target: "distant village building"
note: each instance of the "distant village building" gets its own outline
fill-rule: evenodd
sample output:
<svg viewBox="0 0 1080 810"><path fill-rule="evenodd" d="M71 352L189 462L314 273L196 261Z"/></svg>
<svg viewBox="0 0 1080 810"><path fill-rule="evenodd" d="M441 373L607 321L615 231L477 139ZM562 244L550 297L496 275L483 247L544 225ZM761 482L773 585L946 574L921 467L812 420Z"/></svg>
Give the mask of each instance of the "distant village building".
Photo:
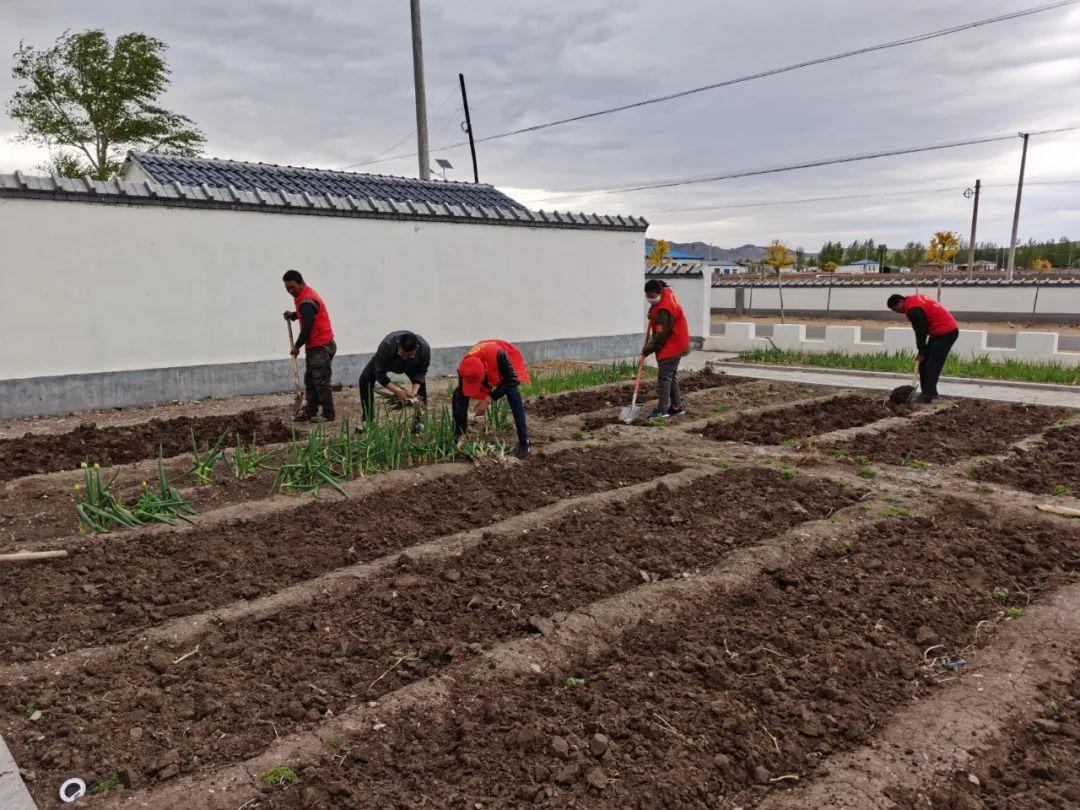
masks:
<svg viewBox="0 0 1080 810"><path fill-rule="evenodd" d="M974 264L974 272L990 272L995 271L999 268L996 262L987 260L977 260ZM958 271L967 272L968 266L966 262L955 266Z"/></svg>
<svg viewBox="0 0 1080 810"><path fill-rule="evenodd" d="M730 261L706 261L705 264L712 269L714 278L720 276L729 276L743 274L747 273L747 267L736 262Z"/></svg>
<svg viewBox="0 0 1080 810"><path fill-rule="evenodd" d="M846 265L841 265L836 268L835 273L840 274L867 274L880 272L880 266L878 261L873 259L858 260Z"/></svg>

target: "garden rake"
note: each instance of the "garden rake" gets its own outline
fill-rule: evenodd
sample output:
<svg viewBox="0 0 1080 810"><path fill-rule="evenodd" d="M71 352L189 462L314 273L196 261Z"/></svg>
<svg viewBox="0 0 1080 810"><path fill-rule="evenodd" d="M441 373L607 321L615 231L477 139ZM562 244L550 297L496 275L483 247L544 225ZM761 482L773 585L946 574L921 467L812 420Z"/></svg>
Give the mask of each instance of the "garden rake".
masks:
<svg viewBox="0 0 1080 810"><path fill-rule="evenodd" d="M294 398L294 411L298 411L303 405L303 395L300 382L297 357L291 353L294 345L293 329L291 320L287 320L290 354L293 375L295 395Z"/></svg>

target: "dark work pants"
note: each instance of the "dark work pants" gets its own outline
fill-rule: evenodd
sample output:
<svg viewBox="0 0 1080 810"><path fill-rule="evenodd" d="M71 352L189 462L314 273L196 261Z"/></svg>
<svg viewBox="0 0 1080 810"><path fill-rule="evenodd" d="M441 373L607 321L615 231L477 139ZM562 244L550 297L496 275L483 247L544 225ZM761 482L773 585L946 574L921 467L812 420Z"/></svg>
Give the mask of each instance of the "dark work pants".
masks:
<svg viewBox="0 0 1080 810"><path fill-rule="evenodd" d="M920 366L920 384L924 401L930 402L938 395L937 384L948 355L958 336L958 329L942 335L930 337L927 343L927 348Z"/></svg>
<svg viewBox="0 0 1080 810"><path fill-rule="evenodd" d="M519 444L525 446L529 444L524 404L517 385L511 385L506 393L506 398L509 404L514 420ZM460 382L452 394L452 414L455 425L455 435L460 436L467 432L469 399L463 393Z"/></svg>
<svg viewBox="0 0 1080 810"><path fill-rule="evenodd" d="M375 418L374 395L376 383L374 363L374 359L368 361L361 373L358 383L360 400L363 408L363 418L365 422ZM427 395L426 380L420 384L417 396L425 403L427 402Z"/></svg>
<svg viewBox="0 0 1080 810"><path fill-rule="evenodd" d="M675 357L658 360L658 410L665 413L671 409L681 407L682 400L677 379L677 373L683 354Z"/></svg>
<svg viewBox="0 0 1080 810"><path fill-rule="evenodd" d="M306 412L311 417L316 416L321 405L323 417L328 419L334 417L334 405L332 395L332 360L336 352L336 343L331 341L321 346L306 348L304 381L306 390Z"/></svg>

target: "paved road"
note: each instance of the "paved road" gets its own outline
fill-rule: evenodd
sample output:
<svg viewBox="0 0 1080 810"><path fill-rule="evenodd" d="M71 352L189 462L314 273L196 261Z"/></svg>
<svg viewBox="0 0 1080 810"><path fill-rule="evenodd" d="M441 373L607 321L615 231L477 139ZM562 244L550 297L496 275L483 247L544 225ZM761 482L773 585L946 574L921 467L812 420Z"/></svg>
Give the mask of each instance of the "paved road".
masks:
<svg viewBox="0 0 1080 810"><path fill-rule="evenodd" d="M734 359L738 356L729 352L694 351L683 361L682 368L695 371L712 362L727 373L738 376L848 388L861 388L888 391L903 383L901 377L892 375L868 376L821 371L806 371L764 366L725 365L721 362ZM1076 392L1009 385L998 385L991 382L942 382L938 385L941 395L1066 407L1080 410L1080 389Z"/></svg>

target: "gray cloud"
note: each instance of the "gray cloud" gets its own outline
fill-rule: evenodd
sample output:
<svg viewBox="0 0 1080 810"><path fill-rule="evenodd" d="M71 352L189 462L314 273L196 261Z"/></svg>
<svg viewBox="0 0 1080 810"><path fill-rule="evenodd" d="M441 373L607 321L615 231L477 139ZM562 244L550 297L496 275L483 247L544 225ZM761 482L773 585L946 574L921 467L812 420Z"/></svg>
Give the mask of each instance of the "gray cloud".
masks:
<svg viewBox="0 0 1080 810"><path fill-rule="evenodd" d="M983 238L1007 240L1020 146L1011 142L676 189L541 201L579 189L602 189L655 178L681 177L975 136L1080 123L1080 9L1066 9L892 50L480 146L481 176L532 205L643 214L654 223L649 235L737 244L780 238L815 250L823 240L871 237L895 245L949 227L966 233L970 203L959 193L978 176L987 184L981 216ZM467 74L477 134L496 132L1025 7L1032 0L846 2L643 0L540 3L522 0L424 0L424 34L433 146L461 141L457 72ZM103 25L112 34L141 30L168 41L174 82L167 102L203 126L212 156L331 167L372 159L405 137L393 154L412 151L414 119L407 2L277 0L225 3L202 0L99 0L93 3L0 1L0 53L13 53L20 39L46 46L63 30ZM1045 238L1078 233L1079 185L1032 185L1026 193L1021 235ZM1080 135L1033 140L1029 163L1030 180L1080 179ZM31 169L43 156L0 139L0 169ZM887 192L889 196L735 209L720 206L777 200ZM468 179L468 150L437 150L455 163L454 178ZM360 169L401 174L415 173L415 158ZM0 99L14 90L8 64L0 59ZM0 114L0 136L14 134L16 124Z"/></svg>

